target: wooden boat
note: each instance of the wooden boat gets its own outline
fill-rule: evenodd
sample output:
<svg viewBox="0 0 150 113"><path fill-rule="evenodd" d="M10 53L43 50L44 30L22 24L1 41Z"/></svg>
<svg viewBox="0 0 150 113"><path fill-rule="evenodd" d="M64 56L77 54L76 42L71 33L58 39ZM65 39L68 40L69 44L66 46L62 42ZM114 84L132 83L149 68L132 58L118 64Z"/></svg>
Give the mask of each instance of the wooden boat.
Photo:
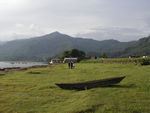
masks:
<svg viewBox="0 0 150 113"><path fill-rule="evenodd" d="M89 81L76 83L55 83L56 85L63 89L72 89L81 90L94 88L99 87L103 87L113 85L118 83L123 79L126 77L124 76L120 77L116 77L104 79L98 80Z"/></svg>

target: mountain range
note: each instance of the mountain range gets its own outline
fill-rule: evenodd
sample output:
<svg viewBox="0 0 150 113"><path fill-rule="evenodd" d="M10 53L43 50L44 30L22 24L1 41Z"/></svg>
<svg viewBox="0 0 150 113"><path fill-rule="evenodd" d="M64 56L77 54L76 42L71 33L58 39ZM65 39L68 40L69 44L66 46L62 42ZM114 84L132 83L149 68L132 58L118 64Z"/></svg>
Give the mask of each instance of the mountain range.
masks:
<svg viewBox="0 0 150 113"><path fill-rule="evenodd" d="M54 32L43 36L26 39L17 40L9 41L4 44L0 45L0 60L3 61L11 61L9 60L17 61L15 60L21 61L25 61L23 60L30 61L46 61L51 58L55 58L59 56L60 54L66 50L71 50L69 49L75 48L83 51L89 56L94 56L92 55L100 56L101 53L104 52L106 53L108 57L126 57L129 55L136 55L140 56L145 55L150 55L150 36L148 37L143 38L137 41L126 42L122 42L115 40L112 39L108 40L99 41L91 39L80 38L76 37L72 37L68 35L57 32Z"/></svg>

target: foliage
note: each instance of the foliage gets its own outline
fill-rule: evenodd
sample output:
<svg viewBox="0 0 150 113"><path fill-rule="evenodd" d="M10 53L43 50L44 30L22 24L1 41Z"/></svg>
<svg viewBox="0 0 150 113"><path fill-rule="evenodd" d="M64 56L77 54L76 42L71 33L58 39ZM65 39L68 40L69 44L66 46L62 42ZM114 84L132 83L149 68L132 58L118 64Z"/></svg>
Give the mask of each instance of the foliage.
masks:
<svg viewBox="0 0 150 113"><path fill-rule="evenodd" d="M68 51L64 51L59 57L60 59L64 59L66 57L71 57L70 52Z"/></svg>
<svg viewBox="0 0 150 113"><path fill-rule="evenodd" d="M150 57L150 36L148 37L142 38L139 40L134 44L130 46L123 51L121 52L120 56L127 56L131 55L140 56L148 56L149 55Z"/></svg>
<svg viewBox="0 0 150 113"><path fill-rule="evenodd" d="M30 69L26 71L18 72L13 72L5 73L5 75L0 76L0 112L3 113L149 113L150 109L150 81L149 83L150 77L150 66L138 66L130 64L117 64L85 63L76 64L76 68L72 70L69 70L66 64L63 64L55 66L44 68ZM115 86L109 87L105 87L95 88L88 90L81 91L69 90L65 90L61 89L54 84L63 82L68 83L86 81L91 80L95 80L117 76L121 76L126 74L126 78L119 84ZM28 72L38 72L41 74L33 74Z"/></svg>
<svg viewBox="0 0 150 113"><path fill-rule="evenodd" d="M62 59L64 59L66 57L74 57L78 58L79 61L85 58L85 53L84 52L77 49L72 49L69 51L64 51L59 58Z"/></svg>
<svg viewBox="0 0 150 113"><path fill-rule="evenodd" d="M107 58L107 56L105 52L102 52L100 57L103 58Z"/></svg>
<svg viewBox="0 0 150 113"><path fill-rule="evenodd" d="M125 63L123 64L130 63L144 65L150 65L150 58L113 58L109 59L111 58L107 58L105 59L88 60L85 60L81 62L84 63Z"/></svg>

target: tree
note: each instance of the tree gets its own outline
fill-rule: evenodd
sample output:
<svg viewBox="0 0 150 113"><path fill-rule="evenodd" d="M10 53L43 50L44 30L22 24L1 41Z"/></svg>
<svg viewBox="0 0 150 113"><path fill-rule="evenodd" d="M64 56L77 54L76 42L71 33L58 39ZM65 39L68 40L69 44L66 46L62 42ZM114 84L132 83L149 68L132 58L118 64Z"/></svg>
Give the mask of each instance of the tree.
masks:
<svg viewBox="0 0 150 113"><path fill-rule="evenodd" d="M59 58L62 59L64 59L66 57L77 57L79 61L85 58L85 52L81 51L77 49L72 49L69 51L65 51L61 54Z"/></svg>
<svg viewBox="0 0 150 113"><path fill-rule="evenodd" d="M76 49L71 49L73 50L69 50L71 51L69 52L72 58L73 57L79 57L80 55L79 56L80 52L80 51Z"/></svg>
<svg viewBox="0 0 150 113"><path fill-rule="evenodd" d="M60 59L64 59L66 57L71 57L70 52L71 51L64 51L59 57Z"/></svg>
<svg viewBox="0 0 150 113"><path fill-rule="evenodd" d="M103 51L101 54L101 58L107 58L107 56Z"/></svg>

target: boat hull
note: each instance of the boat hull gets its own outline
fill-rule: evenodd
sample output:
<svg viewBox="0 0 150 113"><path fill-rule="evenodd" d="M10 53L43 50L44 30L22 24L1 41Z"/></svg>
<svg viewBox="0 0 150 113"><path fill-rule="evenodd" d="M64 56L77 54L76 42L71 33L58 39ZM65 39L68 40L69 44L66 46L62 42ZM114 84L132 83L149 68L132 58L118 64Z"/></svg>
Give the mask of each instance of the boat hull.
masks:
<svg viewBox="0 0 150 113"><path fill-rule="evenodd" d="M99 87L103 87L113 85L118 83L123 79L126 77L124 76L120 77L116 77L104 79L98 80L89 81L85 82L75 83L55 83L56 85L63 89L74 89L81 90L94 88Z"/></svg>

